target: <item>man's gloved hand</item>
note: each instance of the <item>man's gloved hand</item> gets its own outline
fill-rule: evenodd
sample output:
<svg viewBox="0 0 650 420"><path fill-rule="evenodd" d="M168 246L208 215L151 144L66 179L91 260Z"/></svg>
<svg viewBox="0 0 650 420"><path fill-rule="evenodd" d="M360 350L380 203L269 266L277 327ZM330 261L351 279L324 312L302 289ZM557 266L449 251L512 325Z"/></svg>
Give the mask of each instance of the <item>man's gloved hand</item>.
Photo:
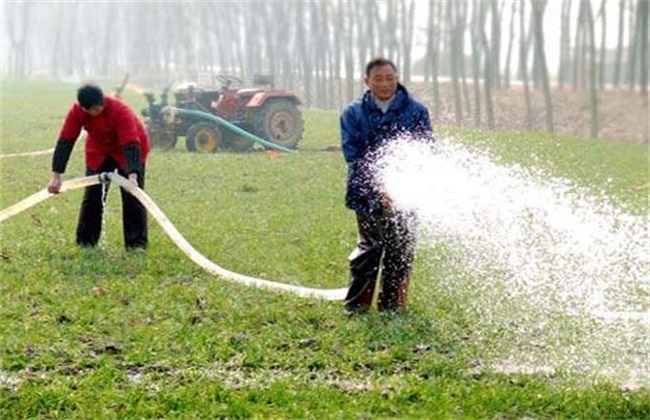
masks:
<svg viewBox="0 0 650 420"><path fill-rule="evenodd" d="M50 180L47 187L48 192L52 194L58 194L60 191L62 184L61 174L54 172L52 172Z"/></svg>

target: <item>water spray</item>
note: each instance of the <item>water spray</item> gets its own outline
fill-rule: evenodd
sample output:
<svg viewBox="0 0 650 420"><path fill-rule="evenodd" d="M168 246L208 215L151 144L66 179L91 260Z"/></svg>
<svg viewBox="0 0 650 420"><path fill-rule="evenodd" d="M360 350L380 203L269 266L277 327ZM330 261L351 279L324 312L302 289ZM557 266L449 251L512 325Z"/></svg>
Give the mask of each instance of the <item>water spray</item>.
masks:
<svg viewBox="0 0 650 420"><path fill-rule="evenodd" d="M298 286L240 274L226 269L216 264L200 253L184 238L158 206L145 192L130 181L116 173L101 173L101 174L64 181L60 191L65 192L102 183L114 182L138 199L170 238L192 261L211 274L245 285L282 291L294 294L302 297L317 298L334 301L344 299L348 288L330 289L320 289ZM13 216L53 196L46 188L5 209L0 212L0 223Z"/></svg>
<svg viewBox="0 0 650 420"><path fill-rule="evenodd" d="M380 151L376 172L395 206L415 213L419 221L419 252L430 250L434 254L418 258L425 272L430 270L434 287L423 287L418 297L426 300L445 299L459 300L464 312L472 316L472 330L479 341L489 336L490 350L482 341L484 365L508 372L550 369L584 373L649 387L650 335L650 239L648 233L648 216L630 214L607 195L599 196L576 185L571 180L548 175L544 169L497 164L486 150L464 146L453 138L440 137L434 149L408 138L397 139Z"/></svg>

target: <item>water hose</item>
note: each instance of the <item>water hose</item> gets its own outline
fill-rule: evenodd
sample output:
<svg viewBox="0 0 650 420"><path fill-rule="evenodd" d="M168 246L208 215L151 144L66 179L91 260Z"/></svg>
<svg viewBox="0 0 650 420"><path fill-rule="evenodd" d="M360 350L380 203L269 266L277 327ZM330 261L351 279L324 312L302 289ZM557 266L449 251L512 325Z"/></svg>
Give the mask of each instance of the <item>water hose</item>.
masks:
<svg viewBox="0 0 650 420"><path fill-rule="evenodd" d="M285 291L303 297L310 297L328 300L343 300L347 292L347 288L333 289L317 289L288 284L244 275L230 271L214 263L196 250L180 233L157 205L144 191L128 180L116 173L103 173L98 176L96 175L74 179L63 182L61 192L98 184L102 182L114 182L138 199L170 238L190 259L210 273L238 283L256 287ZM48 191L45 189L5 209L0 212L0 222L1 222L52 196Z"/></svg>
<svg viewBox="0 0 650 420"><path fill-rule="evenodd" d="M173 121L175 115L200 118L212 121L241 136L253 142L261 144L269 148L287 153L296 153L296 151L266 140L246 131L234 124L222 118L212 114L196 110L191 110L168 106L161 111L168 116Z"/></svg>
<svg viewBox="0 0 650 420"><path fill-rule="evenodd" d="M46 188L38 192L15 204L4 209L0 213L0 223L13 216L51 197L52 195ZM95 175L64 181L59 192L63 192L94 185L99 184L101 181L99 177Z"/></svg>
<svg viewBox="0 0 650 420"><path fill-rule="evenodd" d="M29 152L12 153L6 154L2 154L0 155L0 159L5 158L17 157L34 156L41 155L50 154L54 152L54 148L51 148L51 149Z"/></svg>

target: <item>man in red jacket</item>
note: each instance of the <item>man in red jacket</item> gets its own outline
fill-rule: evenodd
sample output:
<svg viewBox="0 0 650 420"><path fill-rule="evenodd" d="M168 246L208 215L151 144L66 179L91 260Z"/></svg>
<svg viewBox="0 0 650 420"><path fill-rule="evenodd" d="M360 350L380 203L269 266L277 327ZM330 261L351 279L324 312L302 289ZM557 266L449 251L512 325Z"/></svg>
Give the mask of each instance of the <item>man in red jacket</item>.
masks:
<svg viewBox="0 0 650 420"><path fill-rule="evenodd" d="M145 184L145 163L150 147L148 135L142 123L130 107L118 99L106 96L98 86L87 83L78 89L77 100L68 111L56 145L52 161L52 172L47 191L55 194L59 193L62 183L61 176L65 170L76 140L83 128L87 133L85 152L86 176L117 170L119 174L127 178L136 185L143 189ZM76 235L77 245L84 247L91 247L97 245L101 232L106 185L95 185L86 188L81 206ZM146 210L138 200L125 190L121 189L124 242L127 249L145 249L148 243Z"/></svg>

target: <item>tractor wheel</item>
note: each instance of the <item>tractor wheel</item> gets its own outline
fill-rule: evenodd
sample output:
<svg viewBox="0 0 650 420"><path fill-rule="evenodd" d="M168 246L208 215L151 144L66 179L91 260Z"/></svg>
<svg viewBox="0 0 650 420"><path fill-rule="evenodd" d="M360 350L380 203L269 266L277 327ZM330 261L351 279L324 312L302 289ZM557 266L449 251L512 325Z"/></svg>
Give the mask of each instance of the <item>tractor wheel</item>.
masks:
<svg viewBox="0 0 650 420"><path fill-rule="evenodd" d="M275 99L264 104L259 111L256 117L255 128L256 134L264 139L285 147L291 149L295 148L302 137L304 126L301 111L292 100L281 100Z"/></svg>
<svg viewBox="0 0 650 420"><path fill-rule="evenodd" d="M160 124L153 123L149 122L146 126L147 131L149 136L152 147L165 151L174 148L178 139L172 130L167 130Z"/></svg>
<svg viewBox="0 0 650 420"><path fill-rule="evenodd" d="M221 131L216 125L201 122L193 125L188 129L186 137L186 146L189 151L200 153L214 153L224 138Z"/></svg>
<svg viewBox="0 0 650 420"><path fill-rule="evenodd" d="M224 145L225 147L233 151L239 152L243 152L248 151L252 148L253 144L252 142L244 137L239 135L232 132L228 132L225 134Z"/></svg>

